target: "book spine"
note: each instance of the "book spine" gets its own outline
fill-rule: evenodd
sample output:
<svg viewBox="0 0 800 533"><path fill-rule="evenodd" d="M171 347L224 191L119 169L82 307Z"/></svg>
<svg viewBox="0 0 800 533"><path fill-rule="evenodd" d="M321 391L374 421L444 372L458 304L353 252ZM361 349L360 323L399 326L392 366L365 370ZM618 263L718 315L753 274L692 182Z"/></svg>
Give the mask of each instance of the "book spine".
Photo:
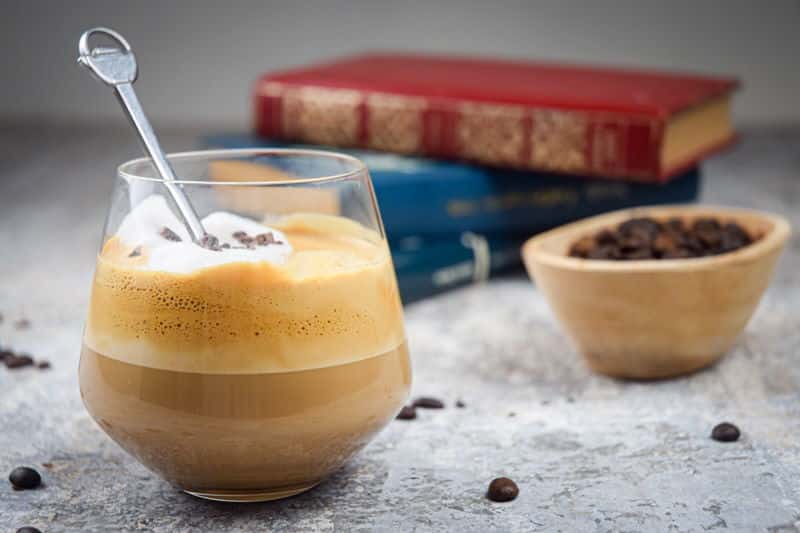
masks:
<svg viewBox="0 0 800 533"><path fill-rule="evenodd" d="M362 90L288 84L267 79L260 82L255 89L255 130L261 136L327 145L365 148L398 153L467 160L493 166L597 176L647 182L661 182L660 154L665 124L662 118L610 112L498 104L433 97L429 98L405 96Z"/></svg>
<svg viewBox="0 0 800 533"><path fill-rule="evenodd" d="M695 168L666 184L658 185L568 178L563 176L531 175L515 172L498 172L490 176L447 176L444 171L438 176L418 176L411 180L400 180L384 177L380 171L373 172L373 182L387 233L390 240L415 234L442 234L466 231L475 231L481 233L532 233L544 230L585 217L634 206L690 202L696 200L699 190L699 170Z"/></svg>
<svg viewBox="0 0 800 533"><path fill-rule="evenodd" d="M406 304L456 288L485 281L494 276L521 266L521 246L524 239L511 239L504 237L491 238L470 232L465 232L433 240L419 236L406 238L393 243L391 247L392 255L402 300Z"/></svg>

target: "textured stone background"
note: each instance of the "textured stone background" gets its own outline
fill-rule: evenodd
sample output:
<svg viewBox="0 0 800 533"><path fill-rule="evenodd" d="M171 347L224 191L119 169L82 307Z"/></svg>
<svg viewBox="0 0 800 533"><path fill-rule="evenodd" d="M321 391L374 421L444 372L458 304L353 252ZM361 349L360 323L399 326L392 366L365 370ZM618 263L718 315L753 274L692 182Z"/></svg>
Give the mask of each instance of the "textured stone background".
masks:
<svg viewBox="0 0 800 533"><path fill-rule="evenodd" d="M33 524L44 531L659 531L800 531L800 239L794 236L782 260L775 281L739 343L719 365L688 378L652 383L622 382L591 374L565 339L534 286L521 276L451 293L407 308L407 326L415 373L414 393L444 397L450 406L442 411L423 411L415 422L395 422L348 467L312 492L278 503L239 505L204 502L182 494L130 459L93 424L81 405L76 381L80 336L95 253L116 164L140 152L127 130L74 130L65 126L0 126L0 313L0 342L53 361L52 371L0 369L0 474L22 463L39 468L46 486L34 491L16 492L0 480L0 531ZM767 209L786 215L800 228L800 130L749 131L737 149L708 163L703 201ZM487 483L498 474L513 477L522 489L518 500L500 505L483 498ZM744 437L736 444L719 444L707 438L712 426L723 419L739 423ZM163 134L168 150L194 147L193 131ZM28 331L16 331L10 323L23 316L33 321ZM468 403L465 409L451 408L457 397Z"/></svg>

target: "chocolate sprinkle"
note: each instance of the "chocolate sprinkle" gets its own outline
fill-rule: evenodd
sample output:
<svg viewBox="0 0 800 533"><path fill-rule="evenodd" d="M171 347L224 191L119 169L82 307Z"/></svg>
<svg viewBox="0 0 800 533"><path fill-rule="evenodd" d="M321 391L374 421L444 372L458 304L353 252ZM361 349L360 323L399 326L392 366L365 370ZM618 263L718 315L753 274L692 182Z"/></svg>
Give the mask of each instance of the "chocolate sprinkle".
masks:
<svg viewBox="0 0 800 533"><path fill-rule="evenodd" d="M14 322L14 327L19 330L22 330L29 329L31 325L31 322L27 319L25 317Z"/></svg>
<svg viewBox="0 0 800 533"><path fill-rule="evenodd" d="M128 256L130 258L141 256L141 246L136 246L131 252Z"/></svg>
<svg viewBox="0 0 800 533"><path fill-rule="evenodd" d="M175 242L180 242L183 240L173 231L166 226L161 229L159 233L160 236L167 240Z"/></svg>
<svg viewBox="0 0 800 533"><path fill-rule="evenodd" d="M219 244L219 240L216 236L209 234L205 234L200 241L200 246L213 251L218 251L222 249Z"/></svg>
<svg viewBox="0 0 800 533"><path fill-rule="evenodd" d="M256 235L255 240L256 240L256 244L260 246L264 246L275 243L276 241L272 232L262 233L263 234Z"/></svg>

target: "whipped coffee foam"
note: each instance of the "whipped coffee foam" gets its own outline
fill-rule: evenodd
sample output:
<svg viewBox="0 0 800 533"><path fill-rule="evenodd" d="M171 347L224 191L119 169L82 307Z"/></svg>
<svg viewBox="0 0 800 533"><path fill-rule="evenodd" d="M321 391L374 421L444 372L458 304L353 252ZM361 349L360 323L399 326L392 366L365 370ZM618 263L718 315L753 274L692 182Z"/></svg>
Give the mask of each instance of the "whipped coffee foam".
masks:
<svg viewBox="0 0 800 533"><path fill-rule="evenodd" d="M138 247L145 260L139 265L141 269L181 274L205 268L236 262L256 263L265 261L274 264L283 264L292 253L292 247L283 233L250 219L226 212L215 212L204 218L202 223L206 231L219 239L219 244L231 246L216 250L210 250L194 243L183 224L170 208L165 198L159 195L151 195L138 204L122 221L116 235L121 242L132 249ZM272 233L276 242L264 246L244 247L233 235L240 230L253 237L260 234ZM181 240L166 239L161 233L166 227Z"/></svg>
<svg viewBox="0 0 800 533"><path fill-rule="evenodd" d="M189 236L163 196L151 196L144 201L122 222L116 235L108 239L99 253L84 340L89 349L112 359L151 368L192 373L249 374L293 371L328 367L358 361L395 350L404 340L401 304L397 290L389 249L378 233L344 217L298 212L270 223L271 227L225 212L215 213L202 220L207 231L232 247L215 252L189 242ZM238 231L246 232L250 238L270 232L272 238L261 237L262 244L243 250ZM265 244L273 239L282 243Z"/></svg>

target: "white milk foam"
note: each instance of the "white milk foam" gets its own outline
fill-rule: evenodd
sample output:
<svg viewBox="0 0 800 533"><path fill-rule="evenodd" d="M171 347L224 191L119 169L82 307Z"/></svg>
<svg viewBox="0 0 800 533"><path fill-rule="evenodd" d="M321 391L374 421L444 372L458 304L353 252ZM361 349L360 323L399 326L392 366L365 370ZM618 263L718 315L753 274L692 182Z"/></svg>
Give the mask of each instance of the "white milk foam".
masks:
<svg viewBox="0 0 800 533"><path fill-rule="evenodd" d="M174 273L189 273L196 270L236 262L269 262L275 264L284 263L292 252L291 246L283 233L250 219L226 212L214 212L203 219L202 224L208 233L217 237L221 244L227 243L232 247L217 251L206 249L192 242L188 232L178 217L173 212L162 195L151 195L138 204L122 221L116 235L124 244L133 248L139 246L147 253L148 259L141 269ZM238 248L242 245L231 235L242 230L252 237L262 233L271 232L280 244L275 243L250 249ZM181 237L181 242L170 241L159 234L165 226Z"/></svg>

